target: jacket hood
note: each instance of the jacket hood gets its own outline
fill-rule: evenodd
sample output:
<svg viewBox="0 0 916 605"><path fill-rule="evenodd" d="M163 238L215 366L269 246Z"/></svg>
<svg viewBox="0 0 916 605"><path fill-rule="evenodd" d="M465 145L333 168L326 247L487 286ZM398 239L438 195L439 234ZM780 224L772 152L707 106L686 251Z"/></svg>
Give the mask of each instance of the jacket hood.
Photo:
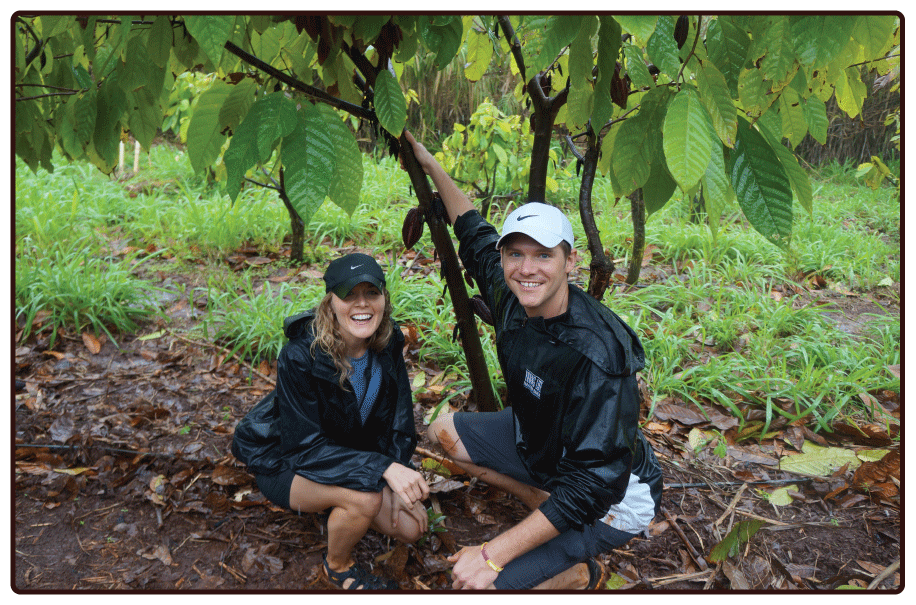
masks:
<svg viewBox="0 0 916 605"><path fill-rule="evenodd" d="M283 328L285 336L291 340L308 334L308 327L315 316L314 310L311 310L288 317L284 319Z"/></svg>

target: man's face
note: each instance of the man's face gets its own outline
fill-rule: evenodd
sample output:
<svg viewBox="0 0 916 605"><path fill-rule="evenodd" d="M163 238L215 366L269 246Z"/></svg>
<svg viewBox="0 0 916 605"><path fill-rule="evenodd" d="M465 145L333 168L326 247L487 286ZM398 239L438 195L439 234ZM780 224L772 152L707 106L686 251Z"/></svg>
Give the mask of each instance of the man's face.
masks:
<svg viewBox="0 0 916 605"><path fill-rule="evenodd" d="M546 248L527 235L518 234L506 240L501 247L501 260L505 279L511 291L516 295L529 317L542 316L549 319L567 311L569 291L566 278L575 266L576 251L567 255L562 245L551 248Z"/></svg>

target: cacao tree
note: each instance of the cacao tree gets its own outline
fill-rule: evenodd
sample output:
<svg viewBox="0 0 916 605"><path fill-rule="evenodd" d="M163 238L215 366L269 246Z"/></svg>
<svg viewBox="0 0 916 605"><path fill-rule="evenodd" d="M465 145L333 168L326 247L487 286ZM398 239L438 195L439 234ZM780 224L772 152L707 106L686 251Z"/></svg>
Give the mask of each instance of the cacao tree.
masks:
<svg viewBox="0 0 916 605"><path fill-rule="evenodd" d="M428 54L441 70L465 47L468 53L464 73L473 80L493 66L507 66L519 79L514 93L529 104L532 141L527 199L546 200L546 171L553 136L569 136L582 167L579 208L592 260L591 294L602 298L613 270L595 225L591 195L594 178L609 178L616 198L630 198L634 228L633 261L639 263L644 221L681 190L686 196L702 196L713 232L723 209L736 202L756 231L778 246L790 246L796 204L809 213L813 200L810 181L791 150L808 134L823 143L828 129L825 102L835 95L840 108L855 117L868 92L862 80L863 69L891 75L900 68L900 14L836 15L535 15L482 17L450 15L71 15L14 13L15 153L31 168L51 169L55 148L69 160L88 160L108 174L116 167L120 138L128 132L147 149L158 131L174 78L189 71L214 74L198 100L187 130L187 150L195 171L211 171L234 202L243 186L266 176L289 210L293 233L302 236L302 227L326 199L352 214L362 186L362 164L355 138L345 118L351 115L376 129L392 154L400 153L443 264L480 409L496 409L485 368L472 310L446 227L425 176L413 160L408 146L398 144L406 122L406 101L399 79L404 63L419 53Z"/></svg>

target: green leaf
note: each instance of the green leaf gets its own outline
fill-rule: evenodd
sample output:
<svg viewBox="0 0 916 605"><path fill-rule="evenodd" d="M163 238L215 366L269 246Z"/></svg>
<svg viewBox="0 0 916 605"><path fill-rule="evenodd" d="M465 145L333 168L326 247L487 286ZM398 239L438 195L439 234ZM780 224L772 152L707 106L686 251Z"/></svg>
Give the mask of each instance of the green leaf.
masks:
<svg viewBox="0 0 916 605"><path fill-rule="evenodd" d="M719 17L710 21L707 33L708 56L725 78L733 97L737 95L738 80L747 60L749 48L751 44L750 39L745 31L736 26L730 17L721 15Z"/></svg>
<svg viewBox="0 0 916 605"><path fill-rule="evenodd" d="M383 70L377 75L375 87L375 106L380 125L395 137L399 137L404 128L407 116L406 107L406 100L398 82L390 72Z"/></svg>
<svg viewBox="0 0 916 605"><path fill-rule="evenodd" d="M163 112L157 96L152 93L149 89L144 87L128 94L128 99L132 104L131 109L128 113L128 125L131 133L144 149L150 149L153 140L163 121Z"/></svg>
<svg viewBox="0 0 916 605"><path fill-rule="evenodd" d="M765 51L760 60L760 67L765 79L774 82L783 82L792 72L795 65L795 53L790 37L790 21L788 16L784 15L767 16L766 27L763 32L764 42L766 46Z"/></svg>
<svg viewBox="0 0 916 605"><path fill-rule="evenodd" d="M812 186L808 174L800 165L795 155L781 143L771 130L761 123L761 132L769 145L774 151L788 178L796 198L800 204L810 215L813 211L813 197Z"/></svg>
<svg viewBox="0 0 916 605"><path fill-rule="evenodd" d="M695 186L704 174L709 163L714 139L709 117L696 90L691 87L684 87L675 97L668 107L664 121L663 134L663 147L668 169L679 186L686 191Z"/></svg>
<svg viewBox="0 0 916 605"><path fill-rule="evenodd" d="M824 15L793 16L790 35L797 56L800 62L813 70L824 67L843 51L849 40L859 17L842 15Z"/></svg>
<svg viewBox="0 0 916 605"><path fill-rule="evenodd" d="M664 206L671 198L677 188L677 184L670 174L668 170L662 162L656 161L651 164L650 175L648 179L642 188L647 218L657 211L661 210Z"/></svg>
<svg viewBox="0 0 916 605"><path fill-rule="evenodd" d="M804 115L804 111L800 104L800 99L797 93L791 88L786 88L779 97L778 104L778 110L782 125L781 131L784 137L788 138L790 144L793 149L797 146L808 132L807 125Z"/></svg>
<svg viewBox="0 0 916 605"><path fill-rule="evenodd" d="M225 141L225 137L221 132L220 114L227 99L236 88L218 79L199 96L188 127L187 136L187 148L192 168L199 174L204 174L205 170L216 160Z"/></svg>
<svg viewBox="0 0 916 605"><path fill-rule="evenodd" d="M218 67L224 51L224 47L231 34L235 21L235 15L188 15L184 17L188 30L215 67Z"/></svg>
<svg viewBox="0 0 916 605"><path fill-rule="evenodd" d="M493 53L493 47L489 37L486 33L478 31L473 28L468 31L467 46L467 61L464 67L464 73L466 78L471 82L475 82L481 79L489 66Z"/></svg>
<svg viewBox="0 0 916 605"><path fill-rule="evenodd" d="M734 193L730 184L722 147L717 145L713 148L709 162L702 180L704 200L710 226L713 228L713 235L717 233L717 227L724 209L734 198Z"/></svg>
<svg viewBox="0 0 916 605"><path fill-rule="evenodd" d="M657 21L660 17L653 15L614 15L614 19L620 24L624 32L630 33L643 43L646 43L650 38L655 30Z"/></svg>
<svg viewBox="0 0 916 605"><path fill-rule="evenodd" d="M444 69L460 50L464 32L461 17L450 15L441 15L439 16L423 16L418 18L418 24L421 38L425 46L435 54L434 62L438 70Z"/></svg>
<svg viewBox="0 0 916 605"><path fill-rule="evenodd" d="M737 129L737 110L729 92L728 86L724 77L713 64L706 61L696 73L698 89L703 103L709 114L714 130L721 141L728 147L733 147Z"/></svg>
<svg viewBox="0 0 916 605"><path fill-rule="evenodd" d="M837 81L835 87L835 92L838 106L852 118L857 117L862 111L864 100L867 95L867 88L861 80L861 76L857 67L850 67L843 71Z"/></svg>
<svg viewBox="0 0 916 605"><path fill-rule="evenodd" d="M96 104L97 112L93 137L95 150L108 171L116 165L117 161L121 130L120 118L127 106L126 97L122 89L118 86L116 77L109 77L99 89Z"/></svg>
<svg viewBox="0 0 916 605"><path fill-rule="evenodd" d="M654 80L643 58L641 49L635 46L627 44L623 48L626 61L626 70L634 85L639 88L656 86Z"/></svg>
<svg viewBox="0 0 916 605"><path fill-rule="evenodd" d="M242 181L247 170L257 163L259 159L257 140L257 133L260 117L255 109L259 103L255 104L235 130L223 158L227 173L226 192L230 199L234 201L239 193Z"/></svg>
<svg viewBox="0 0 916 605"><path fill-rule="evenodd" d="M300 113L298 124L283 140L283 161L285 169L284 181L287 195L299 216L306 225L326 198L335 167L335 146L330 134L329 126L318 109L306 102Z"/></svg>
<svg viewBox="0 0 916 605"><path fill-rule="evenodd" d="M168 63L169 56L173 43L173 36L171 23L168 15L160 15L155 18L148 34L147 49L150 60L156 65L160 67L165 67Z"/></svg>
<svg viewBox="0 0 916 605"><path fill-rule="evenodd" d="M650 59L661 71L665 73L673 80L680 69L679 51L674 36L674 30L676 17L670 16L659 16L655 29L646 46L646 51Z"/></svg>
<svg viewBox="0 0 916 605"><path fill-rule="evenodd" d="M325 104L320 104L318 108L328 127L328 133L334 146L334 156L336 160L333 173L329 187L328 196L336 205L351 215L359 205L361 189L364 177L362 158L356 139L344 120L333 108Z"/></svg>
<svg viewBox="0 0 916 605"><path fill-rule="evenodd" d="M621 126L615 137L611 161L614 175L621 188L621 195L627 195L640 188L645 184L651 173L652 146L649 137L652 131L643 119L638 116L627 119Z"/></svg>
<svg viewBox="0 0 916 605"><path fill-rule="evenodd" d="M119 63L119 84L125 92L132 92L141 87L146 86L150 77L151 68L153 65L149 56L146 45L140 37L134 37L128 42L125 63Z"/></svg>
<svg viewBox="0 0 916 605"><path fill-rule="evenodd" d="M829 124L826 109L826 104L821 100L814 96L806 98L803 105L803 110L809 133L816 141L822 144L826 144L827 133Z"/></svg>
<svg viewBox="0 0 916 605"><path fill-rule="evenodd" d="M231 85L229 94L224 101L220 109L218 120L221 129L226 128L234 129L240 124L242 120L248 113L255 100L255 95L257 91L257 83L252 79L248 78L244 78L235 85Z"/></svg>
<svg viewBox="0 0 916 605"><path fill-rule="evenodd" d="M848 464L849 471L858 468L862 462L853 450L835 447L822 447L807 441L803 445L801 454L783 456L779 461L779 468L785 471L817 476L828 476Z"/></svg>
<svg viewBox="0 0 916 605"><path fill-rule="evenodd" d="M550 23L538 56L534 59L534 63L529 66L532 71L541 71L552 63L559 55L561 51L575 39L586 16L582 15L569 15L565 14L551 17ZM587 16L593 19L591 15Z"/></svg>
<svg viewBox="0 0 916 605"><path fill-rule="evenodd" d="M891 37L896 26L897 17L893 15L862 15L856 22L851 34L854 39L862 46L866 57L877 57L884 49Z"/></svg>
<svg viewBox="0 0 916 605"><path fill-rule="evenodd" d="M717 563L724 561L730 557L740 554L743 545L747 543L754 534L764 525L764 521L754 519L752 520L742 521L735 525L722 541L715 545L712 549L708 558L710 562Z"/></svg>
<svg viewBox="0 0 916 605"><path fill-rule="evenodd" d="M298 120L295 104L280 91L266 96L259 101L252 107L252 111L256 111L259 121L256 138L256 142L259 161L264 162L269 158L279 139L290 133L296 126Z"/></svg>
<svg viewBox="0 0 916 605"><path fill-rule="evenodd" d="M757 69L749 69L743 71L739 77L738 92L738 96L741 104L744 110L749 116L758 117L766 110L771 101L768 97L769 90L766 83L763 81L761 71Z"/></svg>
<svg viewBox="0 0 916 605"><path fill-rule="evenodd" d="M768 240L778 245L785 245L791 237L793 215L792 210L792 192L788 178L774 151L770 147L759 132L751 127L745 120L741 119L738 123L736 146L729 154L730 179L739 204L752 226Z"/></svg>

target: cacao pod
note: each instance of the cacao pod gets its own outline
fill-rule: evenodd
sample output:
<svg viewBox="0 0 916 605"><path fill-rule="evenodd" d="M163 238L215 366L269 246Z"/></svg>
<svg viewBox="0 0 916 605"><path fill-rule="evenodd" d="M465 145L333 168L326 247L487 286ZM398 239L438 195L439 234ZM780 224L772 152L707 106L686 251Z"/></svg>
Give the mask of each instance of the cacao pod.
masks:
<svg viewBox="0 0 916 605"><path fill-rule="evenodd" d="M683 15L678 18L674 31L674 37L679 50L682 48L686 41L689 30L689 17L684 15Z"/></svg>
<svg viewBox="0 0 916 605"><path fill-rule="evenodd" d="M489 325L494 325L493 318L491 312L481 296L479 294L474 296L470 299L474 313L480 317L483 322Z"/></svg>
<svg viewBox="0 0 916 605"><path fill-rule="evenodd" d="M402 226L402 238L406 248L412 248L419 240L422 237L425 223L423 215L418 207L414 207L409 210Z"/></svg>
<svg viewBox="0 0 916 605"><path fill-rule="evenodd" d="M612 101L622 109L626 109L630 81L628 75L620 76L621 66L619 62L615 66L614 72L611 78L610 93Z"/></svg>

